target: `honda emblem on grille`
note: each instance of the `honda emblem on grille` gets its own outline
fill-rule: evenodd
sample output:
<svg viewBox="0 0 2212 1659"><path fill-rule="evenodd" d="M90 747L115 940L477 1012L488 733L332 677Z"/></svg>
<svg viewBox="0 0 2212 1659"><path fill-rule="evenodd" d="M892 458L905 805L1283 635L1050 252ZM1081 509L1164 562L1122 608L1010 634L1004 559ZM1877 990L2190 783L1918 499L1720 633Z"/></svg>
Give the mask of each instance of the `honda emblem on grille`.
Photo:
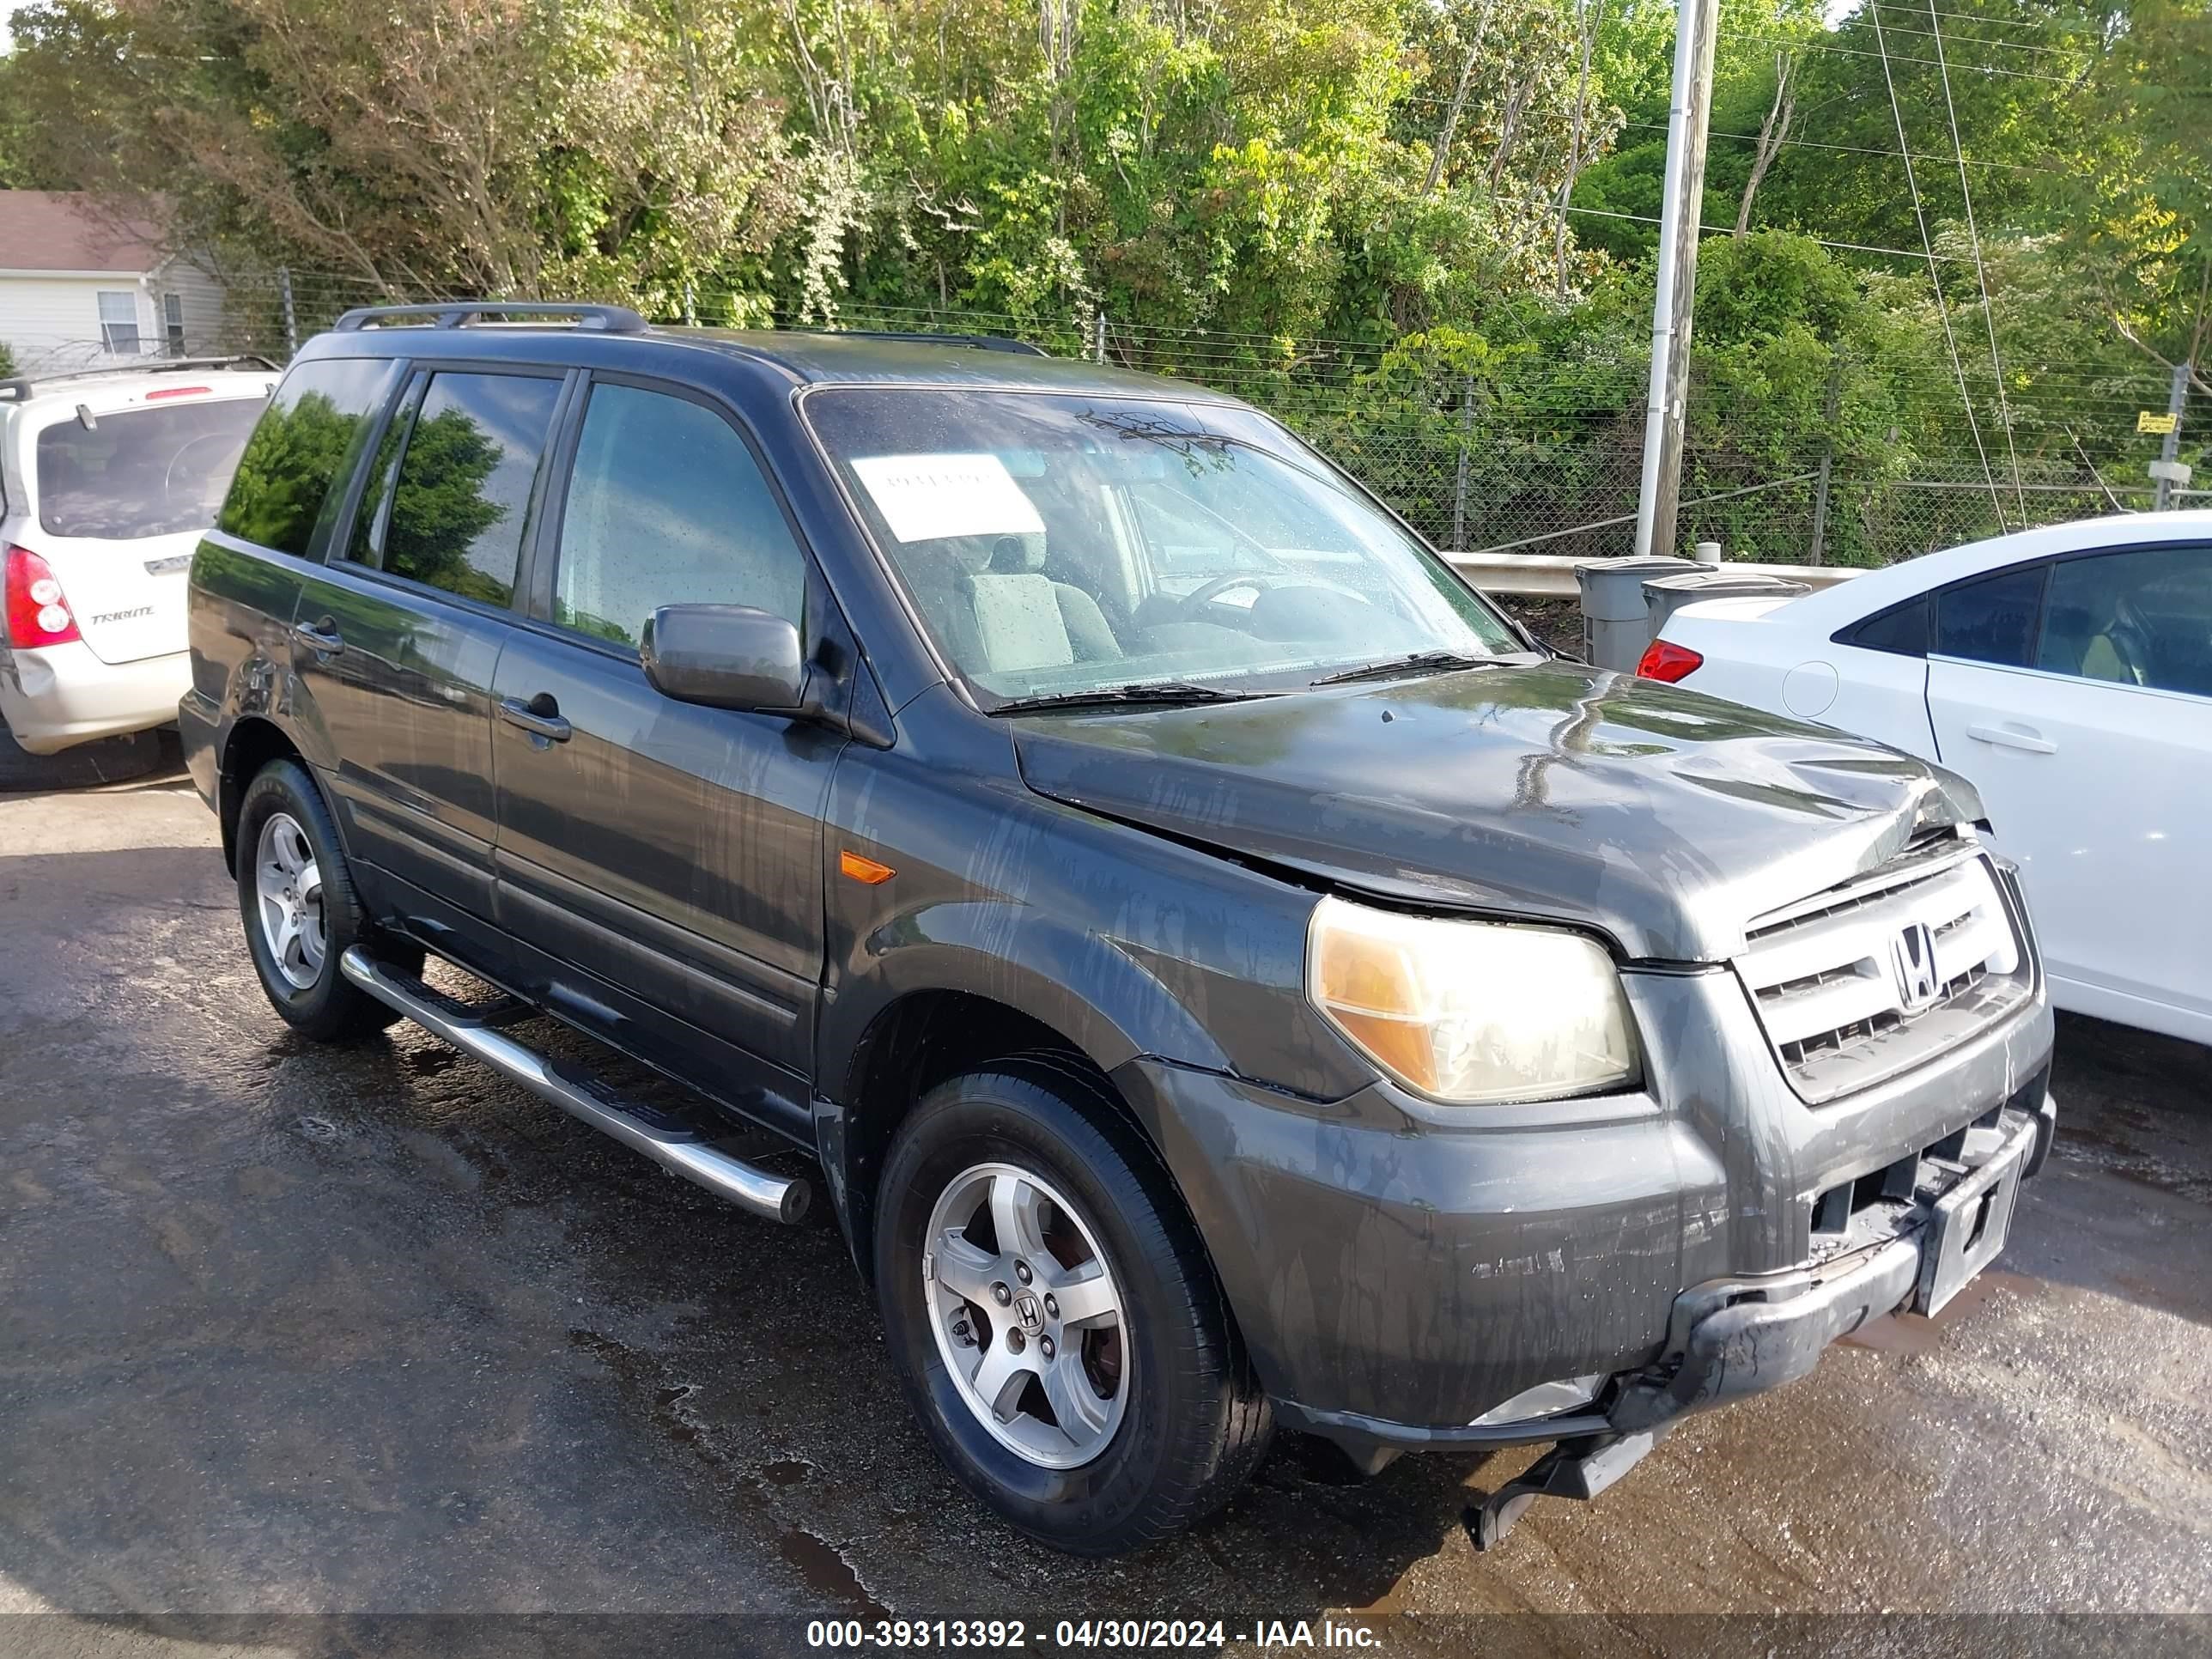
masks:
<svg viewBox="0 0 2212 1659"><path fill-rule="evenodd" d="M1902 928L1893 941L1897 981L1904 1012L1910 1013L1925 1009L1936 1000L1942 986L1937 975L1932 932L1924 923L1915 922Z"/></svg>

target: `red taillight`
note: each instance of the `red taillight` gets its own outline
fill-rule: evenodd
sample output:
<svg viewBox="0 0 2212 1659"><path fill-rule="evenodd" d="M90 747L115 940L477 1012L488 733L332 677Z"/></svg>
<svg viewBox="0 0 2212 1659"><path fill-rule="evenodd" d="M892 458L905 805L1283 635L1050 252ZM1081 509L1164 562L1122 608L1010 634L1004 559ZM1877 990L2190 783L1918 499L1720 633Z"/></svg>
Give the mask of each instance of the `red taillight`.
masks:
<svg viewBox="0 0 2212 1659"><path fill-rule="evenodd" d="M144 401L150 402L169 398L210 394L213 387L203 386L188 386L150 391L144 394Z"/></svg>
<svg viewBox="0 0 2212 1659"><path fill-rule="evenodd" d="M60 585L45 559L21 547L9 546L5 554L4 589L7 636L10 646L20 648L62 644L79 640L80 633Z"/></svg>
<svg viewBox="0 0 2212 1659"><path fill-rule="evenodd" d="M1701 653L1692 649L1661 639L1653 641L1641 658L1636 671L1637 676L1669 684L1680 681L1702 665L1704 659Z"/></svg>

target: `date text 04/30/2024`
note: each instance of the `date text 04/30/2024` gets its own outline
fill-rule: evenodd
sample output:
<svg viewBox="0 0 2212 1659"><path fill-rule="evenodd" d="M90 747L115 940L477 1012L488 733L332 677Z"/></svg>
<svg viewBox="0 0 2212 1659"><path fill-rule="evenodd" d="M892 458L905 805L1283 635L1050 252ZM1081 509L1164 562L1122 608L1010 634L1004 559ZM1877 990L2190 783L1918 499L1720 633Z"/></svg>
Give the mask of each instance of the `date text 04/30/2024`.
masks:
<svg viewBox="0 0 2212 1659"><path fill-rule="evenodd" d="M1218 1619L1093 1619L1058 1620L1049 1626L1018 1620L811 1620L806 1630L810 1647L834 1650L1001 1650L1036 1648L1121 1650L1218 1650L1232 1645L1249 1645L1262 1650L1311 1649L1365 1650L1380 1646L1381 1634L1369 1626L1331 1621L1262 1620L1238 1627Z"/></svg>

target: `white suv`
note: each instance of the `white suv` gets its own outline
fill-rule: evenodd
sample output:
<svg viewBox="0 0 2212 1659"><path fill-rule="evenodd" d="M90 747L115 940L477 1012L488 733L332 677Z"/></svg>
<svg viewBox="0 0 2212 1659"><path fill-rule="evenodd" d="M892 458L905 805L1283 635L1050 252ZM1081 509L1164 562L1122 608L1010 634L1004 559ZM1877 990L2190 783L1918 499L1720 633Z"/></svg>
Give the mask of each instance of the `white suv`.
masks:
<svg viewBox="0 0 2212 1659"><path fill-rule="evenodd" d="M186 572L201 534L213 523L243 447L278 374L258 358L162 362L46 380L0 381L0 581L4 587L4 633L0 633L0 716L20 749L38 756L171 723L189 680L185 623Z"/></svg>

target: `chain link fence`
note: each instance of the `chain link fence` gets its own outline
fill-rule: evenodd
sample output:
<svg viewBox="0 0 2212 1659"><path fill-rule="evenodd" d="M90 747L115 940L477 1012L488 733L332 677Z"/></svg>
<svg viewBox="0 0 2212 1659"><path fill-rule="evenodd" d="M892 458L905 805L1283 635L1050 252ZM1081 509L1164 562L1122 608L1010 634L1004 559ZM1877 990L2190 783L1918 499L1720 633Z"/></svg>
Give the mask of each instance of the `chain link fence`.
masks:
<svg viewBox="0 0 2212 1659"><path fill-rule="evenodd" d="M1011 335L1054 353L1202 385L1265 408L1367 485L1437 546L1468 552L1523 551L1594 558L1632 550L1644 425L1643 371L1631 362L1599 368L1521 356L1508 371L1464 372L1401 360L1383 344L1147 327L1093 312L1039 319L945 308L897 308L847 303L836 326L903 333ZM2154 495L2137 454L2136 410L2165 408L2165 375L2147 369L2142 375L2101 379L2019 465L1993 448L1987 471L1973 453L1871 464L1819 453L1748 456L1697 438L1692 383L1692 435L1686 447L1679 526L1681 544L1717 541L1729 558L1875 566L2014 528L2151 507ZM182 337L146 343L189 354L252 351L279 362L352 306L442 296L391 294L368 279L339 272L276 270L225 273L219 307L189 319ZM750 299L688 290L644 309L657 321L713 325L754 314ZM2197 505L2208 492L2179 490L2171 505ZM95 339L83 355L107 362Z"/></svg>

